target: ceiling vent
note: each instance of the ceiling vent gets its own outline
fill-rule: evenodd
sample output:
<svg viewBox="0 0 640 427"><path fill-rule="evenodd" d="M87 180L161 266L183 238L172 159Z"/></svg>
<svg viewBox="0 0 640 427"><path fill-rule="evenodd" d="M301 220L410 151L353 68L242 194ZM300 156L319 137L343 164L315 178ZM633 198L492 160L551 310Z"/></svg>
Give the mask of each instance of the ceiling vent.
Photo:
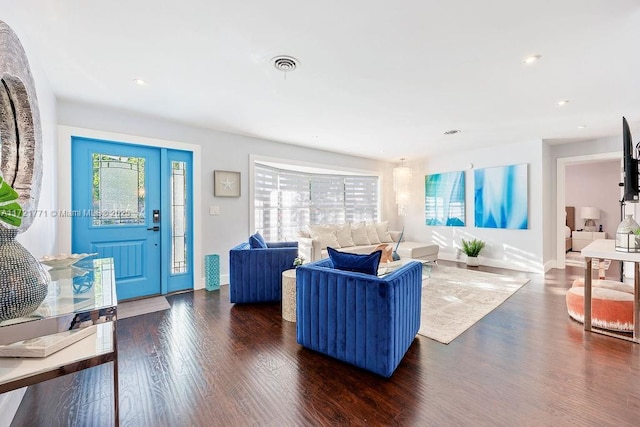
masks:
<svg viewBox="0 0 640 427"><path fill-rule="evenodd" d="M272 60L274 65L276 69L285 73L293 71L297 68L299 62L296 58L289 56L282 55L273 58Z"/></svg>

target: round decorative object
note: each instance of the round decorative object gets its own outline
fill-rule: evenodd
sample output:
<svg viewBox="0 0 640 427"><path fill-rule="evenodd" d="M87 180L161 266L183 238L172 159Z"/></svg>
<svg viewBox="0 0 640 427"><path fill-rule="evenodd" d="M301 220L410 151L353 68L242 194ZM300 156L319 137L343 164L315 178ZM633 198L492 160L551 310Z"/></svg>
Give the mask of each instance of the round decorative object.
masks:
<svg viewBox="0 0 640 427"><path fill-rule="evenodd" d="M20 244L15 239L17 233L27 230L36 216L29 214L37 208L42 178L42 132L35 86L26 54L17 36L7 24L0 20L0 174L3 179L3 184L8 184L17 194L17 201L25 215L21 215L12 225L0 223L0 321L27 315L37 309L47 295L50 277L42 265Z"/></svg>
<svg viewBox="0 0 640 427"><path fill-rule="evenodd" d="M46 297L50 278L48 273L40 262L19 243L15 239L18 230L0 227L0 321L25 316L36 310Z"/></svg>
<svg viewBox="0 0 640 427"><path fill-rule="evenodd" d="M17 36L7 24L0 20L0 156L0 171L3 178L19 195L18 202L26 214L37 208L42 178L42 132L34 81L25 52ZM35 215L25 215L18 229L20 233L24 231L32 224ZM0 228L4 226L0 221Z"/></svg>

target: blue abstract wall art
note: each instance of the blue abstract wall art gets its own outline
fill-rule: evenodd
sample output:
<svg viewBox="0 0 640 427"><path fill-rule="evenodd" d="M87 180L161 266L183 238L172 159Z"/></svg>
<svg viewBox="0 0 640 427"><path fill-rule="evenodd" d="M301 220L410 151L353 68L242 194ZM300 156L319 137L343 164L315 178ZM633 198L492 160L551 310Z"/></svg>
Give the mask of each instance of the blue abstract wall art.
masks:
<svg viewBox="0 0 640 427"><path fill-rule="evenodd" d="M476 169L474 173L475 226L489 228L528 229L528 164Z"/></svg>
<svg viewBox="0 0 640 427"><path fill-rule="evenodd" d="M451 172L428 175L425 176L425 203L426 225L437 226L465 226L465 176L464 171Z"/></svg>

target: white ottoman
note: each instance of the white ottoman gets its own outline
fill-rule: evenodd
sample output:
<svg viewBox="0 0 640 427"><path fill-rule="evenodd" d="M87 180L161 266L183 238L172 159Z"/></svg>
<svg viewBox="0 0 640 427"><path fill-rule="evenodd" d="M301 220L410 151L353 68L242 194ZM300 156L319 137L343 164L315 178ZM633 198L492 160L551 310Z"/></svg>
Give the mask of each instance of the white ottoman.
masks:
<svg viewBox="0 0 640 427"><path fill-rule="evenodd" d="M439 246L435 244L430 244L418 242L404 241L400 243L397 253L402 258L409 258L430 261L436 261L438 257Z"/></svg>

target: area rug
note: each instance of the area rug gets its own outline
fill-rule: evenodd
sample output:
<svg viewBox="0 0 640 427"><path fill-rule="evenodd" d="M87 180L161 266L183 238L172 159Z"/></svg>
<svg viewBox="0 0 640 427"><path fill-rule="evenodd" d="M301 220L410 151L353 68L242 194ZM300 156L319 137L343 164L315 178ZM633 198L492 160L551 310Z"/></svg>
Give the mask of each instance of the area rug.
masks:
<svg viewBox="0 0 640 427"><path fill-rule="evenodd" d="M123 319L136 316L169 309L170 305L164 296L156 296L158 297L153 297L129 301L118 304L117 309L118 319Z"/></svg>
<svg viewBox="0 0 640 427"><path fill-rule="evenodd" d="M565 254L565 264L569 266L582 267L584 269L585 259L580 252L574 252L570 251ZM603 266L604 270L608 270L612 260L603 260ZM592 269L599 269L599 262L592 262Z"/></svg>
<svg viewBox="0 0 640 427"><path fill-rule="evenodd" d="M525 278L518 278L502 275L472 270L442 266L434 266L428 279L423 282L421 324L419 334L445 344L449 343L501 304L525 284L530 281Z"/></svg>

